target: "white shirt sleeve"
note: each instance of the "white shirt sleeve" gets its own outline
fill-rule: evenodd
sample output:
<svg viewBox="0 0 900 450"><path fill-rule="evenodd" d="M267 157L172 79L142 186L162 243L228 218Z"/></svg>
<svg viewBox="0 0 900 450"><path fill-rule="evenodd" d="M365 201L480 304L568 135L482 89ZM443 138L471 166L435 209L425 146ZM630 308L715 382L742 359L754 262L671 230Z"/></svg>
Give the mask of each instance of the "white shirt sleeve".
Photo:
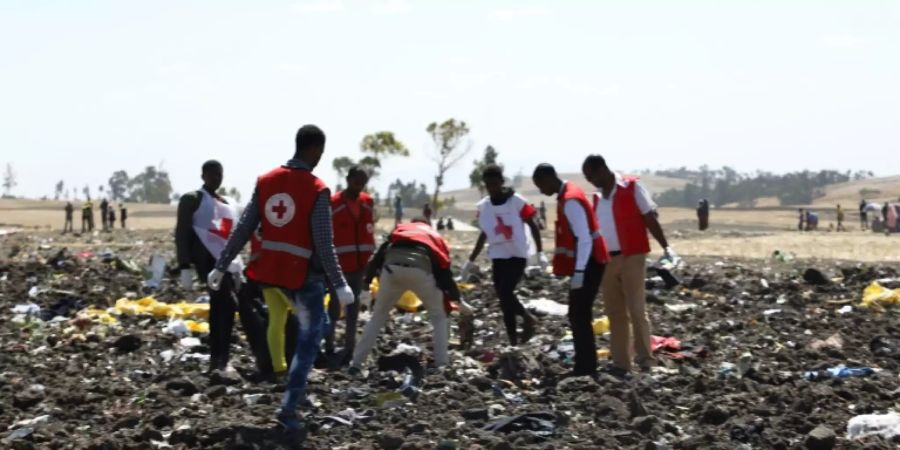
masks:
<svg viewBox="0 0 900 450"><path fill-rule="evenodd" d="M646 214L656 209L657 207L651 196L641 182L635 181L636 185L634 190L636 202L641 214Z"/></svg>
<svg viewBox="0 0 900 450"><path fill-rule="evenodd" d="M564 212L575 237L577 241L576 256L576 271L584 271L593 249L593 244L587 218L586 212L577 200L568 200L564 207Z"/></svg>

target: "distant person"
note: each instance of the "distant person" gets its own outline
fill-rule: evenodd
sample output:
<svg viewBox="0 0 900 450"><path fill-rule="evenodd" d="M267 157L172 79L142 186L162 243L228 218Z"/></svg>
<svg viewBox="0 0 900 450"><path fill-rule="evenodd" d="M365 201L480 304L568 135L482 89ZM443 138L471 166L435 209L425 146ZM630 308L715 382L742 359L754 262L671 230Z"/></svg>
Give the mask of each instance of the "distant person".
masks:
<svg viewBox="0 0 900 450"><path fill-rule="evenodd" d="M126 228L126 221L128 217L128 210L125 204L120 204L120 214L121 228L124 229Z"/></svg>
<svg viewBox="0 0 900 450"><path fill-rule="evenodd" d="M109 204L106 198L104 198L99 205L100 209L100 214L102 226L102 231L107 232L109 229L108 216Z"/></svg>
<svg viewBox="0 0 900 450"><path fill-rule="evenodd" d="M861 230L866 231L868 228L867 205L868 205L867 201L863 198L860 203L859 209L859 213Z"/></svg>
<svg viewBox="0 0 900 450"><path fill-rule="evenodd" d="M700 231L705 231L709 226L709 203L707 199L703 199L699 201L697 211L698 223L698 227Z"/></svg>
<svg viewBox="0 0 900 450"><path fill-rule="evenodd" d="M67 202L65 209L65 220L64 229L63 233L70 232L74 232L73 225L73 220L74 208L71 202Z"/></svg>
<svg viewBox="0 0 900 450"><path fill-rule="evenodd" d="M806 230L806 216L807 218L805 211L801 208L798 210L799 212L798 230L802 232L802 231Z"/></svg>
<svg viewBox="0 0 900 450"><path fill-rule="evenodd" d="M448 231L453 231L454 229L454 222L452 218L450 217L447 218L446 227Z"/></svg>
<svg viewBox="0 0 900 450"><path fill-rule="evenodd" d="M395 197L394 204L394 208L395 226L402 223L403 217L403 203L401 198L399 195Z"/></svg>
<svg viewBox="0 0 900 450"><path fill-rule="evenodd" d="M82 233L93 231L93 205L89 198L82 206Z"/></svg>
<svg viewBox="0 0 900 450"><path fill-rule="evenodd" d="M445 229L445 225L444 218L442 217L440 217L437 223L436 228L439 231L444 231Z"/></svg>
<svg viewBox="0 0 900 450"><path fill-rule="evenodd" d="M429 203L425 203L424 207L423 208L423 216L430 226L432 223L432 217L433 211Z"/></svg>
<svg viewBox="0 0 900 450"><path fill-rule="evenodd" d="M114 206L111 205L108 209L107 216L107 221L109 225L108 231L113 231L115 227L116 219L116 215Z"/></svg>
<svg viewBox="0 0 900 450"><path fill-rule="evenodd" d="M806 231L814 231L818 230L818 223L819 219L818 214L810 210L806 210Z"/></svg>
<svg viewBox="0 0 900 450"><path fill-rule="evenodd" d="M891 234L891 232L898 231L898 227L900 227L900 221L898 221L898 216L900 216L900 205L894 205L888 202L885 202L884 211L885 222L885 226L886 234Z"/></svg>
<svg viewBox="0 0 900 450"><path fill-rule="evenodd" d="M840 204L837 204L836 208L837 226L836 231L846 231L846 229L843 224L845 217L844 212Z"/></svg>

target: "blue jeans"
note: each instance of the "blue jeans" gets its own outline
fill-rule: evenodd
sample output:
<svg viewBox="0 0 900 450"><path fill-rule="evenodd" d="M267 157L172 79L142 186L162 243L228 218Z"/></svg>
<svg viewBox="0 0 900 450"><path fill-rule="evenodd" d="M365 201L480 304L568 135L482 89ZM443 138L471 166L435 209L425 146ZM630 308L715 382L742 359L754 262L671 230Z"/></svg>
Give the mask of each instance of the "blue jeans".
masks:
<svg viewBox="0 0 900 450"><path fill-rule="evenodd" d="M297 408L304 397L308 375L317 357L320 347L325 326L326 315L324 309L325 284L321 281L308 281L300 290L283 290L292 301L295 313L299 321L299 328L296 349L289 369L286 389L279 414L287 416L295 415Z"/></svg>

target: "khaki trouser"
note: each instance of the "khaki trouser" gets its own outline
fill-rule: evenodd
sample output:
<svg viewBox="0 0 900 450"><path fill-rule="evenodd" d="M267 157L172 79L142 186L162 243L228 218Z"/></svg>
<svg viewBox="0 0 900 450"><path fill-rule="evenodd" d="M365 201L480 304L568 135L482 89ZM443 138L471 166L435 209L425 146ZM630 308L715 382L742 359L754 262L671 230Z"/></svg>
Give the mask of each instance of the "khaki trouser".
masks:
<svg viewBox="0 0 900 450"><path fill-rule="evenodd" d="M611 356L615 365L624 369L631 369L633 355L632 347L636 356L636 362L643 367L653 366L650 336L650 322L646 312L645 283L645 266L646 254L623 256L614 256L608 264L602 282L602 292L605 311L610 321Z"/></svg>
<svg viewBox="0 0 900 450"><path fill-rule="evenodd" d="M448 364L448 346L449 332L448 319L444 309L443 299L444 294L437 286L434 276L428 271L415 267L408 267L397 265L385 264L381 272L378 294L373 306L372 317L366 325L361 338L354 351L352 363L353 367L360 367L375 344L377 336L383 327L396 303L407 290L412 291L422 302L426 309L433 328L434 361L438 367Z"/></svg>

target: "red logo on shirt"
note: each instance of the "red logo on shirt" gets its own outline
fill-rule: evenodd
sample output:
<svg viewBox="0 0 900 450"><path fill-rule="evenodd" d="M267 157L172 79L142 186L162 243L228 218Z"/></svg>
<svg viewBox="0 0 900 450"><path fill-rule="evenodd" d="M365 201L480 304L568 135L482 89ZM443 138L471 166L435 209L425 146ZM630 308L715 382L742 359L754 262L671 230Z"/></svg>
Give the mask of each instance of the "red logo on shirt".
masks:
<svg viewBox="0 0 900 450"><path fill-rule="evenodd" d="M504 236L506 240L511 240L513 235L513 228L505 224L501 217L496 217L497 224L494 229L495 234Z"/></svg>
<svg viewBox="0 0 900 450"><path fill-rule="evenodd" d="M211 229L207 231L222 238L227 240L229 237L232 230L233 224L233 219L227 218L221 219L217 229Z"/></svg>

